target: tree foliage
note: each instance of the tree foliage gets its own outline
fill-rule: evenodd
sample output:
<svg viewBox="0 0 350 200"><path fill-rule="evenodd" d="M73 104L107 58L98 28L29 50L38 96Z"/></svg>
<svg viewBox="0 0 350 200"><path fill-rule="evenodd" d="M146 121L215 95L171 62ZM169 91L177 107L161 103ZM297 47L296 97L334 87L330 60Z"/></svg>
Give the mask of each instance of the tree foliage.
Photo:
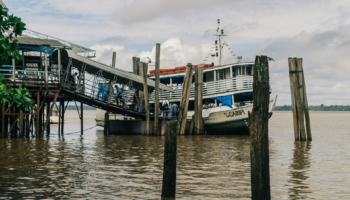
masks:
<svg viewBox="0 0 350 200"><path fill-rule="evenodd" d="M30 93L29 92L26 88L20 88L22 87L17 88L7 87L7 83L5 79L4 80L4 75L0 74L0 105L7 105L13 102L16 107L22 110L29 111L31 111L34 105L34 101L31 97Z"/></svg>
<svg viewBox="0 0 350 200"><path fill-rule="evenodd" d="M9 15L6 11L5 12L0 4L0 66L7 62L8 58L15 58L16 62L22 60L23 58L17 48L18 44L17 36L20 36L25 29L25 24L21 20L21 19L13 15ZM17 88L7 87L7 82L4 78L4 74L0 74L0 105L7 105L13 102L16 107L22 110L31 111L35 101L31 98L29 91L25 88Z"/></svg>
<svg viewBox="0 0 350 200"><path fill-rule="evenodd" d="M23 58L17 48L18 44L18 39L17 41L16 37L22 35L22 33L25 29L25 23L22 22L21 19L13 15L14 14L10 15L5 11L4 11L2 6L0 4L0 29L1 27L0 36L0 66L5 63L6 63L9 57L14 58L16 62L22 60Z"/></svg>

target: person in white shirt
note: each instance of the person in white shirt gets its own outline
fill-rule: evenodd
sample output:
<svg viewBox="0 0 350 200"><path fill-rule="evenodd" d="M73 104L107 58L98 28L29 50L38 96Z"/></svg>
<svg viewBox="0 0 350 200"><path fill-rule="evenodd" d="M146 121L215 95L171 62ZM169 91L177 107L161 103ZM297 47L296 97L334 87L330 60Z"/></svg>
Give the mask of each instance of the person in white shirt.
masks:
<svg viewBox="0 0 350 200"><path fill-rule="evenodd" d="M170 105L169 102L165 96L164 99L162 103L163 116L165 120L166 116L167 118L169 111L168 113Z"/></svg>

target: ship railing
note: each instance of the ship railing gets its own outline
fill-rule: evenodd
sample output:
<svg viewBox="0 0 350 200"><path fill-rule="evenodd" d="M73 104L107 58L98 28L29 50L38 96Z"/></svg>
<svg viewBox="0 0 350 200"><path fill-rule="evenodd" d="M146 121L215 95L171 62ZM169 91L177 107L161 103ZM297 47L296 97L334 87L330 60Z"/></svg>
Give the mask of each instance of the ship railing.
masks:
<svg viewBox="0 0 350 200"><path fill-rule="evenodd" d="M202 92L203 97L221 94L226 93L232 93L247 90L252 90L253 86L253 78L252 76L240 75L242 76L237 76L233 78L213 81L203 83L203 87ZM161 90L160 93L159 98L162 99L165 97L172 100L177 99L181 99L182 91L182 85L180 85L173 87L173 88L175 92L171 93L170 92ZM190 98L194 98L195 88L195 86L193 82L191 87L190 94ZM155 92L152 92L149 97L150 101L154 101Z"/></svg>

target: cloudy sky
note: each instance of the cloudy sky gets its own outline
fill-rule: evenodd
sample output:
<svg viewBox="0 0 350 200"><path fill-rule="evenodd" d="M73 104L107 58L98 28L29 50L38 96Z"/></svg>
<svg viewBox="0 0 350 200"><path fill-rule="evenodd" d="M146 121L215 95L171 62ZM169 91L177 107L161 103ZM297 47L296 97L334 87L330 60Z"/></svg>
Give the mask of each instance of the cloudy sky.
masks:
<svg viewBox="0 0 350 200"><path fill-rule="evenodd" d="M302 57L303 61L309 105L350 105L350 68L349 64L350 42L350 1L342 0L298 0L290 1L270 0L266 1L256 0L173 0L62 0L3 0L10 12L21 18L27 24L26 28L97 50L97 60L106 64L110 64L113 50L117 52L117 66L123 69L131 70L133 56L139 57L145 62L147 57L154 58L156 42L161 44L161 67L172 67L189 63L202 63L214 44L217 18L221 20L221 27L228 36L225 39L228 48L232 49L234 54L238 56L243 56L243 61L253 61L256 55L267 55L276 61L270 63L270 80L273 93L279 95L277 105L291 104L288 67L288 57ZM235 62L236 58L228 49L224 53L226 63Z"/></svg>

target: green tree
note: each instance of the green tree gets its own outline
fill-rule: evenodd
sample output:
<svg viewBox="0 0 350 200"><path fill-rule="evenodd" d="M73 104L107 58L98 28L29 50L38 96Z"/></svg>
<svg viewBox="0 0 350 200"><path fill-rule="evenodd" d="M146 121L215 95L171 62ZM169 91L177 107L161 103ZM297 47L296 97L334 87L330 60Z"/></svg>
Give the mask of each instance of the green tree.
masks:
<svg viewBox="0 0 350 200"><path fill-rule="evenodd" d="M17 50L18 41L15 37L22 35L22 33L25 29L25 24L21 20L21 19L13 15L9 15L6 10L5 12L0 4L0 6L0 60L0 66L7 62L8 58L15 58L16 62L22 60L23 58L18 49ZM25 88L17 88L7 87L7 82L4 78L4 75L0 74L0 105L7 105L13 102L15 106L22 110L30 111L34 105L34 101L31 97L29 91Z"/></svg>
<svg viewBox="0 0 350 200"><path fill-rule="evenodd" d="M26 88L15 88L7 87L7 83L5 79L4 80L4 75L0 74L0 105L7 105L13 102L15 106L21 110L30 111L31 111L34 105L34 101L31 97L30 93L29 92Z"/></svg>
<svg viewBox="0 0 350 200"><path fill-rule="evenodd" d="M0 28L1 26L0 35L0 66L8 61L9 58L14 58L16 62L17 62L23 59L22 55L20 53L17 48L18 44L18 40L16 38L17 36L21 36L23 31L25 30L25 23L22 22L21 19L13 15L9 15L6 10L5 12L0 4Z"/></svg>

